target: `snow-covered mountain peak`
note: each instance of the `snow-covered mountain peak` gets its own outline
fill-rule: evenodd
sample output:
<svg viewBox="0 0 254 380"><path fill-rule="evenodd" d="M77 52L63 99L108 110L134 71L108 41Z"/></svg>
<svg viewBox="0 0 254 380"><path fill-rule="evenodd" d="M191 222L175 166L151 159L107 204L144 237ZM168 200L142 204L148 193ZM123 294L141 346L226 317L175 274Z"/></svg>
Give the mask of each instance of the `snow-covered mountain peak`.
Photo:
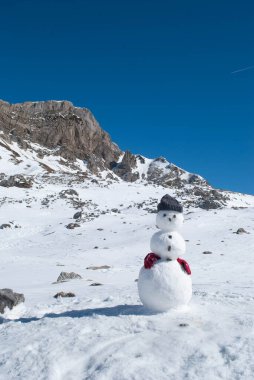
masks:
<svg viewBox="0 0 254 380"><path fill-rule="evenodd" d="M124 181L145 186L149 184L162 187L172 192L182 200L187 207L192 206L208 209L214 209L228 205L234 194L213 189L205 179L196 174L190 173L164 158L160 157L153 159L147 158L139 154L133 154L129 151L124 152L113 142L108 134L102 130L92 113L85 108L74 107L72 103L68 101L25 102L13 105L0 100L0 175L5 184L9 176L19 175L28 176L33 183L42 180L48 182L52 181L52 177L63 183L70 181L69 177L76 181L96 181L103 186ZM9 183L16 183L12 179Z"/></svg>

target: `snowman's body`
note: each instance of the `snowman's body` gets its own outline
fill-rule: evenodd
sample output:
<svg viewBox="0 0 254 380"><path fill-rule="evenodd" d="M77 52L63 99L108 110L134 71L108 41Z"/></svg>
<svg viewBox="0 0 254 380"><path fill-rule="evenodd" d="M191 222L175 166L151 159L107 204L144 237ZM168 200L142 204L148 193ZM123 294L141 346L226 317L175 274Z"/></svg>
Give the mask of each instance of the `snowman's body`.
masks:
<svg viewBox="0 0 254 380"><path fill-rule="evenodd" d="M180 233L175 231L166 232L164 231L157 231L151 238L150 245L151 251L160 256L162 260L175 260L185 254L186 249L186 245L184 240Z"/></svg>
<svg viewBox="0 0 254 380"><path fill-rule="evenodd" d="M142 303L151 310L158 311L166 311L170 309L174 309L188 304L192 295L192 284L191 277L184 269L177 260L180 256L184 255L186 249L185 242L180 233L184 218L183 217L182 211L173 211L168 208L173 207L181 207L179 203L168 195L162 198L158 208L159 211L156 218L157 227L161 229L152 236L150 244L152 252L161 258L149 269L142 267L139 274L138 285L139 295ZM176 202L176 206L171 204L172 201Z"/></svg>
<svg viewBox="0 0 254 380"><path fill-rule="evenodd" d="M174 309L180 306L189 304L192 294L192 283L191 278L182 268L177 260L167 261L163 261L159 260L151 269L146 269L142 267L139 274L138 287L139 294L142 304L153 311L166 311L170 309Z"/></svg>

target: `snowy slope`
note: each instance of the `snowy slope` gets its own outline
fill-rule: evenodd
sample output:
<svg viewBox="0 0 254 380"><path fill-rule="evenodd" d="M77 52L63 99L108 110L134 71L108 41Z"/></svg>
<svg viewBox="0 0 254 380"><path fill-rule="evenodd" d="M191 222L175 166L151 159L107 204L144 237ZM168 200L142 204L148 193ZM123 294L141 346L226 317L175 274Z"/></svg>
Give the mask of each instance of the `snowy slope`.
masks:
<svg viewBox="0 0 254 380"><path fill-rule="evenodd" d="M253 277L254 257L254 197L235 194L227 208L214 211L207 211L191 208L185 210L185 223L183 232L187 246L186 260L190 263L193 274L193 298L188 312L171 312L153 315L143 308L139 301L136 280L145 255L150 251L149 244L151 235L156 231L154 210L158 201L165 192L175 195L174 191L154 185L132 184L123 182L108 184L102 182L96 183L90 181L75 183L52 174L44 182L39 176L31 189L8 188L0 187L0 224L12 222L11 228L0 230L0 288L9 287L25 295L27 302L6 313L1 320L0 329L0 380L24 379L29 380L98 380L231 379L253 379L254 373L253 355L254 349L254 281ZM83 201L84 218L79 227L69 231L65 226L74 221L73 215L77 210L75 200ZM75 272L81 275L83 279L54 284L61 271ZM73 298L56 300L52 297L59 291L72 291L77 295ZM78 196L60 197L59 193L67 188L77 190ZM249 233L240 235L233 233L241 226ZM87 267L104 265L110 268L93 270ZM99 282L102 286L89 286ZM203 255L206 250L213 253Z"/></svg>
<svg viewBox="0 0 254 380"><path fill-rule="evenodd" d="M93 172L88 168L87 162L77 159L70 161L60 156L58 152L59 148L49 149L41 145L30 142L26 149L22 149L16 142L7 141L6 137L0 130L0 179L19 174L29 177L39 184L41 180L41 177L50 178L50 174L55 175L58 182L67 183L73 180L80 182L86 180L93 179L97 181L101 181L102 186L123 181L114 171L109 169ZM154 184L165 187L176 194L178 198L182 200L186 206L193 206L207 208L202 206L203 203L208 201L214 205L208 205L208 208L227 206L247 207L251 205L250 196L243 194L235 193L228 191L217 190L210 186L205 179L198 175L190 173L171 163L162 157L155 159L151 159L138 155L132 155L136 162L136 166L130 170L138 175L138 179L134 182L139 186L150 184ZM123 156L118 159L121 160Z"/></svg>
<svg viewBox="0 0 254 380"><path fill-rule="evenodd" d="M77 159L75 163L70 166L67 160L57 154L57 149L48 149L39 145L31 142L29 148L25 150L20 148L16 142L7 142L3 135L0 132L0 173L5 173L9 175L21 174L30 175L36 175L45 172L52 172L75 173L79 170L86 170L86 165L82 161ZM43 153L43 157L39 156L42 151Z"/></svg>
<svg viewBox="0 0 254 380"><path fill-rule="evenodd" d="M137 162L136 167L131 171L139 173L139 178L144 180L145 179L149 179L156 175L159 178L164 178L168 176L172 179L178 178L182 181L188 182L193 175L194 174L187 172L189 171L184 170L179 167L168 161L163 157L160 157L156 159L149 159L143 156L136 155ZM195 175L198 179L204 182L206 181L200 176Z"/></svg>

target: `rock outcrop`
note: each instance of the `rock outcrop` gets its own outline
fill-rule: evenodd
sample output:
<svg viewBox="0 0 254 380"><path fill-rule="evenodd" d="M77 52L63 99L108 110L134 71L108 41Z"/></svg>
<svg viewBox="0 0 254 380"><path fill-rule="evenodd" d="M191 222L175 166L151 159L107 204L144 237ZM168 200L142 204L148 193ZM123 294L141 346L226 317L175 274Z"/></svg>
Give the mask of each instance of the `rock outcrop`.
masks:
<svg viewBox="0 0 254 380"><path fill-rule="evenodd" d="M25 177L22 175L14 175L0 181L0 186L7 187L12 187L27 188L31 188L32 186L32 179L30 178Z"/></svg>
<svg viewBox="0 0 254 380"><path fill-rule="evenodd" d="M67 101L56 101L28 102L17 104L11 104L0 100L0 128L8 137L9 141L16 141L24 149L28 148L30 142L39 144L50 149L55 149L57 154L69 160L74 160L77 158L87 162L88 168L94 172L110 167L110 163L117 160L121 153L119 147L111 141L109 134L102 130L93 115L88 109L74 107L72 103Z"/></svg>
<svg viewBox="0 0 254 380"><path fill-rule="evenodd" d="M13 290L11 289L5 288L7 289L0 289L0 313L4 313L6 307L10 309L11 309L15 306L25 301L25 298L23 294L13 292Z"/></svg>
<svg viewBox="0 0 254 380"><path fill-rule="evenodd" d="M115 174L116 174L124 180L128 182L134 182L138 179L140 178L139 173L132 170L135 169L137 165L137 161L135 155L128 151L126 151L120 163L113 163L112 162L111 167Z"/></svg>

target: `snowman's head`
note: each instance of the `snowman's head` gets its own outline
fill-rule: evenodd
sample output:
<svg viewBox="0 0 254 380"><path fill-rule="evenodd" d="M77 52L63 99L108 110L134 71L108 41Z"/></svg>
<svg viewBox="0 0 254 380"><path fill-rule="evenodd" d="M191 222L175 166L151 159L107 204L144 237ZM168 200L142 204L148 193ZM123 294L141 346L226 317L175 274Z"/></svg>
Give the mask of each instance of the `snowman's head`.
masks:
<svg viewBox="0 0 254 380"><path fill-rule="evenodd" d="M183 209L181 205L176 199L172 197L167 194L167 195L163 196L160 202L157 207L158 211L158 213L156 219L156 223L157 227L163 231L176 231L180 230L183 224L183 222L184 218L182 213Z"/></svg>
<svg viewBox="0 0 254 380"><path fill-rule="evenodd" d="M183 214L179 212L173 211L162 210L157 213L156 219L156 223L157 227L163 231L180 231L183 224L184 219Z"/></svg>
<svg viewBox="0 0 254 380"><path fill-rule="evenodd" d="M181 235L177 232L169 232L157 231L152 237L150 243L150 247L152 252L158 255L164 260L175 260L180 257L185 253L186 245L184 240Z"/></svg>

